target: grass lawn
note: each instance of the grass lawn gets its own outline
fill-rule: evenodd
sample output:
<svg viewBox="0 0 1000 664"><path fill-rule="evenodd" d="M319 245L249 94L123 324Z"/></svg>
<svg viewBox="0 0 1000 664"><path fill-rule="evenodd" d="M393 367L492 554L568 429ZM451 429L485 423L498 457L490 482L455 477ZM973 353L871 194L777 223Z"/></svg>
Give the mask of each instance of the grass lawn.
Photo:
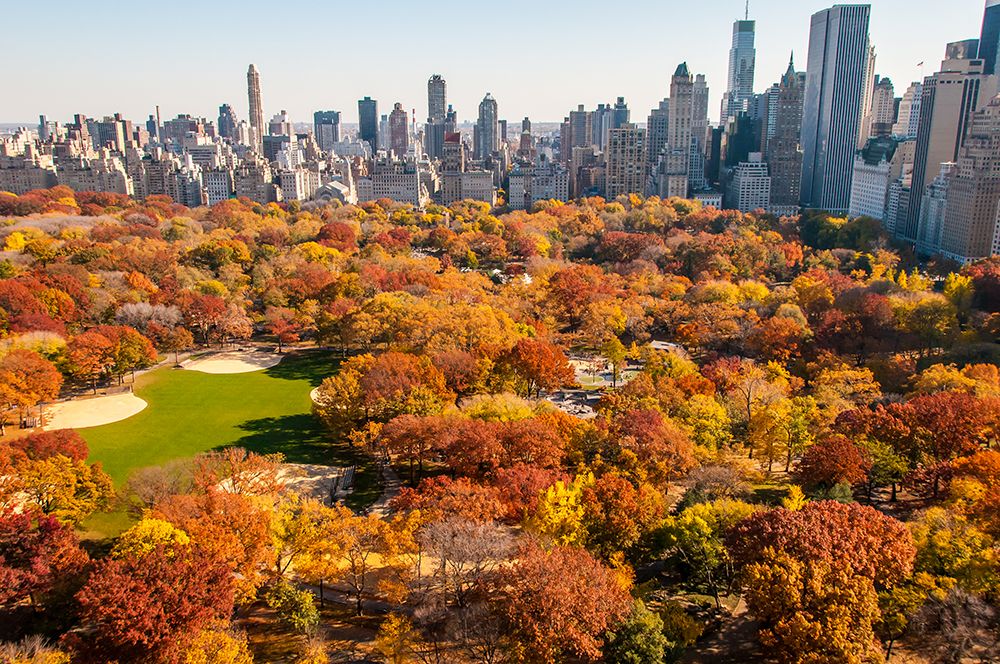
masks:
<svg viewBox="0 0 1000 664"><path fill-rule="evenodd" d="M330 354L316 351L292 354L277 366L257 372L221 375L164 367L140 376L136 381L135 394L149 403L148 408L125 420L104 426L79 429L91 448L91 461L100 461L117 486L122 486L133 470L229 446L240 446L259 453L281 452L289 462L313 463L333 465L358 464L355 493L348 502L353 506L363 506L375 500L379 491L378 480L365 455L344 445L334 445L320 423L311 413L310 391L337 369L337 360ZM88 527L98 531L118 530L120 518L113 515L96 515Z"/></svg>

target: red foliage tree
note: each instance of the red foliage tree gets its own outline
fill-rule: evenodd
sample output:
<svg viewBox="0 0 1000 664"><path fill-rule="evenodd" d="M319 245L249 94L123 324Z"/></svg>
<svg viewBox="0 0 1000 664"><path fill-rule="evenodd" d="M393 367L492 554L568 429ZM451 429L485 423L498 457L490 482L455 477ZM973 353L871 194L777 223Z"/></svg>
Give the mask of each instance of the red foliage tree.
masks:
<svg viewBox="0 0 1000 664"><path fill-rule="evenodd" d="M824 489L828 489L841 483L856 484L863 482L871 468L870 457L844 436L832 435L808 448L798 464L796 475L805 486Z"/></svg>
<svg viewBox="0 0 1000 664"><path fill-rule="evenodd" d="M89 454L89 449L85 440L74 429L59 429L48 431L41 431L11 440L9 443L11 447L23 451L28 458L37 460L49 458L58 455L62 455L76 461L84 461Z"/></svg>
<svg viewBox="0 0 1000 664"><path fill-rule="evenodd" d="M558 546L549 551L531 541L520 551L515 562L501 569L497 575L494 598L496 609L506 621L509 636L523 649L524 661L549 662L573 660L600 662L603 636L621 622L631 611L632 599L621 580L584 549Z"/></svg>
<svg viewBox="0 0 1000 664"><path fill-rule="evenodd" d="M871 579L877 586L890 586L908 577L912 570L915 551L910 533L904 524L869 507L854 503L844 504L834 501L809 502L799 511L780 509L758 512L737 524L727 535L726 544L734 559L741 565L763 561L767 548L786 553L803 562L816 560L837 561L848 564L855 573Z"/></svg>
<svg viewBox="0 0 1000 664"><path fill-rule="evenodd" d="M0 606L11 606L27 600L34 604L44 604L48 596L57 595L70 588L84 571L89 561L87 554L81 548L72 527L61 524L56 518L29 511L0 513Z"/></svg>
<svg viewBox="0 0 1000 664"><path fill-rule="evenodd" d="M210 621L229 619L233 608L233 589L231 572L227 566L194 546L166 551L161 546L146 555L103 559L77 595L82 625L89 636L73 640L82 657L91 661L152 661L167 659L183 639L195 633Z"/></svg>
<svg viewBox="0 0 1000 664"><path fill-rule="evenodd" d="M526 396L539 395L542 390L552 390L575 383L575 374L565 354L558 346L545 341L527 338L519 340L515 346L500 358L501 365L506 366L520 381L523 387L523 392Z"/></svg>

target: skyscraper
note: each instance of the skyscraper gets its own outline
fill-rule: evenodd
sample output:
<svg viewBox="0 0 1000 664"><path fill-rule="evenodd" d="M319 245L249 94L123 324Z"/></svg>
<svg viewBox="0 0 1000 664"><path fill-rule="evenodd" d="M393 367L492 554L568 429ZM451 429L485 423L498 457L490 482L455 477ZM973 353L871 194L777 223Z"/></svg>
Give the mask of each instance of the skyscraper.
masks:
<svg viewBox="0 0 1000 664"><path fill-rule="evenodd" d="M390 147L393 153L398 157L402 157L406 155L409 145L409 120L408 115L401 103L397 102L394 107L389 116L389 131Z"/></svg>
<svg viewBox="0 0 1000 664"><path fill-rule="evenodd" d="M367 142L370 146L373 154L379 149L379 118L377 101L367 96L358 101L359 119L359 135L361 140Z"/></svg>
<svg viewBox="0 0 1000 664"><path fill-rule="evenodd" d="M896 118L895 98L894 87L890 79L876 77L872 99L871 120L868 137L890 135Z"/></svg>
<svg viewBox="0 0 1000 664"><path fill-rule="evenodd" d="M922 93L922 83L913 81L907 89L900 101L898 109L897 118L892 130L893 135L911 138L915 138L918 131Z"/></svg>
<svg viewBox="0 0 1000 664"><path fill-rule="evenodd" d="M314 133L317 144L322 151L327 152L332 152L335 143L340 142L340 111L318 111L314 112Z"/></svg>
<svg viewBox="0 0 1000 664"><path fill-rule="evenodd" d="M618 97L613 109L611 129L619 128L630 121L630 112L624 97Z"/></svg>
<svg viewBox="0 0 1000 664"><path fill-rule="evenodd" d="M477 160L485 160L500 148L498 108L497 102L488 92L479 105L479 112L477 122L474 129L474 141L475 145L474 156Z"/></svg>
<svg viewBox="0 0 1000 664"><path fill-rule="evenodd" d="M657 164L667 145L670 100L665 98L661 101L656 109L652 109L647 119L647 160L650 171Z"/></svg>
<svg viewBox="0 0 1000 664"><path fill-rule="evenodd" d="M768 139L766 156L771 176L771 209L776 214L794 214L799 206L802 169L802 153L800 143L805 85L805 73L795 71L793 57L779 84L774 113L774 134Z"/></svg>
<svg viewBox="0 0 1000 664"><path fill-rule="evenodd" d="M708 138L709 123L708 119L709 93L706 78L702 73L695 76L692 91L691 137L688 174L689 178L689 189L694 190L701 190L707 186L705 175L705 166Z"/></svg>
<svg viewBox="0 0 1000 664"><path fill-rule="evenodd" d="M803 107L802 133L803 165L801 179L802 206L844 213L848 209L855 152L867 128L862 124L870 112L873 83L872 52L869 40L870 5L838 5L813 14L811 21L806 86Z"/></svg>
<svg viewBox="0 0 1000 664"><path fill-rule="evenodd" d="M438 74L434 74L428 81L428 123L444 122L447 111L447 104L446 81Z"/></svg>
<svg viewBox="0 0 1000 664"><path fill-rule="evenodd" d="M1000 55L1000 0L987 0L984 15L978 49L978 59L983 60L983 73L989 75L997 73L997 60Z"/></svg>
<svg viewBox="0 0 1000 664"><path fill-rule="evenodd" d="M755 20L736 20L733 25L732 47L730 51L727 90L723 97L721 119L724 124L729 117L748 110L754 93L755 47Z"/></svg>
<svg viewBox="0 0 1000 664"><path fill-rule="evenodd" d="M580 147L587 147L593 145L593 113L585 110L582 104L577 106L577 110L571 111L569 115L570 129L571 148Z"/></svg>
<svg viewBox="0 0 1000 664"><path fill-rule="evenodd" d="M662 175L657 194L663 197L686 197L688 193L690 155L694 118L695 97L694 90L694 80L685 62L678 66L671 80L666 152L658 169L658 175Z"/></svg>
<svg viewBox="0 0 1000 664"><path fill-rule="evenodd" d="M236 134L236 129L238 122L233 108L228 104L224 104L219 107L218 126L219 136L231 140L235 138Z"/></svg>
<svg viewBox="0 0 1000 664"><path fill-rule="evenodd" d="M646 162L647 150L645 144L646 130L627 122L620 128L612 129L609 133L609 142L607 155L605 196L609 199L634 193L642 193L646 182Z"/></svg>
<svg viewBox="0 0 1000 664"><path fill-rule="evenodd" d="M249 115L249 119L251 127L254 131L255 135L253 139L258 147L262 144L262 140L264 133L264 123L261 97L260 76L255 64L250 64L247 75L248 85Z"/></svg>
<svg viewBox="0 0 1000 664"><path fill-rule="evenodd" d="M897 226L896 235L910 241L916 241L924 191L939 171L941 163L957 161L974 112L987 104L997 91L996 76L983 74L983 62L977 58L978 42L974 39L949 44L939 72L925 78L923 85L911 188L911 197L906 222Z"/></svg>
<svg viewBox="0 0 1000 664"><path fill-rule="evenodd" d="M993 252L1000 199L1000 98L993 98L986 107L974 114L956 165L949 178L946 209L941 235L941 253L962 263L990 256Z"/></svg>

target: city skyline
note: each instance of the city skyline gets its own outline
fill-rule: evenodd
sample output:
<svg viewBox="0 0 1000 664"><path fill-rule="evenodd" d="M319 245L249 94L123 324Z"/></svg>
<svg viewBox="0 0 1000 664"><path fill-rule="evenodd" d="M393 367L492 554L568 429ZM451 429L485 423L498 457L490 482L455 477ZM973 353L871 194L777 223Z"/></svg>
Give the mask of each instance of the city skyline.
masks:
<svg viewBox="0 0 1000 664"><path fill-rule="evenodd" d="M149 36L142 30L118 36L119 48L128 48L131 56L118 64L117 75L128 85L110 85L96 96L92 77L62 76L48 54L40 53L9 72L11 87L22 92L0 105L0 123L29 123L40 114L63 120L78 112L96 116L117 112L139 121L159 105L164 118L183 113L213 117L220 104L231 104L239 118L247 119L245 73L249 62L260 70L263 112L266 118L285 108L295 123L308 123L316 109L340 110L347 124L357 123L357 100L367 95L379 101L382 114L399 102L422 123L427 113L427 78L438 72L448 81L448 96L462 122L475 121L479 102L488 91L498 102L500 118L515 120L528 115L538 122L557 122L580 102L589 108L623 95L630 108L639 113L638 121L667 94L670 73L685 60L693 73L705 73L710 91L710 117L714 123L726 83L733 21L744 16L744 2L709 1L701 12L684 14L678 22L697 29L670 29L673 7L634 1L629 7L644 16L661 15L665 26L653 20L627 26L619 58L593 57L608 37L596 44L580 38L585 10L559 14L557 8L532 6L517 0L497 19L503 27L518 13L528 18L509 29L499 30L507 49L482 49L481 38L458 31L447 31L448 49L436 49L425 43L398 57L404 47L389 39L381 51L340 25L331 77L329 39L309 39L318 28L311 23L301 26L294 46L272 36L266 44L238 37L255 3L245 4L246 11L220 13L198 6L203 18L228 22L208 60L201 49L183 48L186 35L179 35L180 47L168 51L149 47ZM931 1L878 0L872 3L871 39L877 53L876 73L891 78L899 91L922 76L916 63L924 61L923 75L931 74L943 58L945 43L979 36L983 0L956 0L944 14L926 18L941 5ZM804 66L811 13L830 5L820 2L801 3L790 9L785 3L759 1L750 5L749 18L757 22L755 91L760 92L781 78L792 50ZM390 30L409 19L412 27L419 27L427 18L401 10L381 12L381 27ZM106 56L96 42L75 44L74 62L85 66ZM26 5L8 9L13 25L31 20ZM72 39L75 33L60 25L47 26L50 39ZM483 10L464 6L459 25L472 25ZM11 37L15 49L28 53L29 30ZM372 9L357 6L346 17L364 23ZM559 16L571 29L547 30ZM539 72L526 86L520 71ZM195 67L207 69L209 76L191 76ZM131 7L139 18L149 10ZM642 62L642 67L623 66L623 62ZM666 26L669 38L658 37ZM398 3L380 3L387 10Z"/></svg>

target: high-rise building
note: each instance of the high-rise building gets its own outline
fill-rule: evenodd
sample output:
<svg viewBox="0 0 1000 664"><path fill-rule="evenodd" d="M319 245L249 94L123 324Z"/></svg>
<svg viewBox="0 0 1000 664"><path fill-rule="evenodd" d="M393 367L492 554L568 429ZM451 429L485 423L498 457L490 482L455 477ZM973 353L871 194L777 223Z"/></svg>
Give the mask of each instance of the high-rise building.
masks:
<svg viewBox="0 0 1000 664"><path fill-rule="evenodd" d="M327 110L329 111L314 111L314 133L318 147L325 152L332 152L335 144L340 142L340 111Z"/></svg>
<svg viewBox="0 0 1000 664"><path fill-rule="evenodd" d="M898 140L889 136L870 137L865 147L856 154L852 179L852 188L848 213L850 217L866 216L879 220L884 220L888 193L893 173L892 165L897 156Z"/></svg>
<svg viewBox="0 0 1000 664"><path fill-rule="evenodd" d="M247 75L248 85L249 117L250 125L256 135L252 138L259 150L262 143L264 132L264 119L261 98L261 94L260 77L259 72L254 64L250 64Z"/></svg>
<svg viewBox="0 0 1000 664"><path fill-rule="evenodd" d="M694 88L694 80L685 62L678 66L671 80L666 152L657 167L658 184L656 193L664 198L675 197L685 198L688 194L690 155L693 132L695 99Z"/></svg>
<svg viewBox="0 0 1000 664"><path fill-rule="evenodd" d="M379 118L377 101L367 96L358 101L359 119L359 135L361 140L368 143L371 148L373 154L378 151L379 145Z"/></svg>
<svg viewBox="0 0 1000 664"><path fill-rule="evenodd" d="M447 90L446 82L440 74L434 74L428 81L428 122L444 122L447 111Z"/></svg>
<svg viewBox="0 0 1000 664"><path fill-rule="evenodd" d="M849 204L854 155L867 128L863 124L870 111L873 83L872 59L873 55L869 39L870 5L838 5L813 14L811 21L806 86L803 107L802 135L803 163L801 182L801 198L804 207L823 209L835 212L845 212Z"/></svg>
<svg viewBox="0 0 1000 664"><path fill-rule="evenodd" d="M396 102L389 116L389 142L390 148L395 155L401 158L405 156L409 147L409 118L407 113L400 102Z"/></svg>
<svg viewBox="0 0 1000 664"><path fill-rule="evenodd" d="M576 110L570 112L569 116L570 130L570 148L583 147L587 147L594 145L593 138L593 113L585 110L584 106L581 103Z"/></svg>
<svg viewBox="0 0 1000 664"><path fill-rule="evenodd" d="M1000 56L1000 0L987 0L984 15L978 49L978 59L983 60L983 73L987 75L997 74L997 61Z"/></svg>
<svg viewBox="0 0 1000 664"><path fill-rule="evenodd" d="M758 151L748 155L747 161L741 162L735 168L727 190L727 194L725 204L727 208L736 209L745 212L751 212L758 209L769 210L771 203L771 179L767 165Z"/></svg>
<svg viewBox="0 0 1000 664"><path fill-rule="evenodd" d="M494 152L498 151L500 146L498 107L496 100L488 92L479 105L479 114L474 130L474 157L478 160L484 160L490 157Z"/></svg>
<svg viewBox="0 0 1000 664"><path fill-rule="evenodd" d="M1000 200L1000 97L994 97L984 108L974 114L954 170L949 178L946 210L941 236L941 254L963 263L991 256L993 252L993 241L997 226Z"/></svg>
<svg viewBox="0 0 1000 664"><path fill-rule="evenodd" d="M916 243L917 251L922 254L934 254L940 251L942 232L947 208L948 188L950 176L956 165L953 161L940 164L940 172L925 189L921 204Z"/></svg>
<svg viewBox="0 0 1000 664"><path fill-rule="evenodd" d="M709 99L709 89L704 74L697 74L695 78L692 89L691 136L688 173L690 190L700 190L705 188L707 184L705 173L709 125L708 115Z"/></svg>
<svg viewBox="0 0 1000 664"><path fill-rule="evenodd" d="M662 99L656 109L651 110L647 120L647 161L650 171L657 164L661 156L665 151L667 146L669 125L669 99Z"/></svg>
<svg viewBox="0 0 1000 664"><path fill-rule="evenodd" d="M228 104L224 104L219 107L218 128L220 137L232 140L235 138L238 121L233 108Z"/></svg>
<svg viewBox="0 0 1000 664"><path fill-rule="evenodd" d="M892 130L893 135L916 139L919 122L922 93L922 82L913 82L909 86L900 100L898 109L897 118Z"/></svg>
<svg viewBox="0 0 1000 664"><path fill-rule="evenodd" d="M723 97L721 119L723 123L730 117L740 112L747 112L754 95L755 43L755 20L736 20L733 25L732 45L729 56L728 83L727 90Z"/></svg>
<svg viewBox="0 0 1000 664"><path fill-rule="evenodd" d="M973 114L991 100L997 89L996 76L983 74L983 62L977 58L978 40L968 40L949 44L939 72L925 78L923 84L911 189L911 196L906 223L896 227L896 235L911 242L916 240L924 190L939 171L941 163L957 161Z"/></svg>
<svg viewBox="0 0 1000 664"><path fill-rule="evenodd" d="M894 88L890 79L876 77L872 98L871 120L868 137L891 135L892 127L896 120L896 109Z"/></svg>
<svg viewBox="0 0 1000 664"><path fill-rule="evenodd" d="M774 110L774 133L767 142L766 160L768 164L771 178L771 209L776 214L793 214L799 209L802 166L802 152L800 142L805 84L805 72L795 72L794 60L790 59L789 65L778 86L777 99Z"/></svg>
<svg viewBox="0 0 1000 664"><path fill-rule="evenodd" d="M646 166L647 149L645 144L646 130L629 123L610 131L607 155L605 192L608 199L614 199L620 195L641 194L644 189L647 175Z"/></svg>
<svg viewBox="0 0 1000 664"><path fill-rule="evenodd" d="M294 136L294 132L293 125L286 110L282 109L279 113L274 115L268 123L267 135L272 136Z"/></svg>
<svg viewBox="0 0 1000 664"><path fill-rule="evenodd" d="M630 121L630 112L628 106L625 101L624 97L618 97L612 111L612 121L611 128L614 129L619 128Z"/></svg>

